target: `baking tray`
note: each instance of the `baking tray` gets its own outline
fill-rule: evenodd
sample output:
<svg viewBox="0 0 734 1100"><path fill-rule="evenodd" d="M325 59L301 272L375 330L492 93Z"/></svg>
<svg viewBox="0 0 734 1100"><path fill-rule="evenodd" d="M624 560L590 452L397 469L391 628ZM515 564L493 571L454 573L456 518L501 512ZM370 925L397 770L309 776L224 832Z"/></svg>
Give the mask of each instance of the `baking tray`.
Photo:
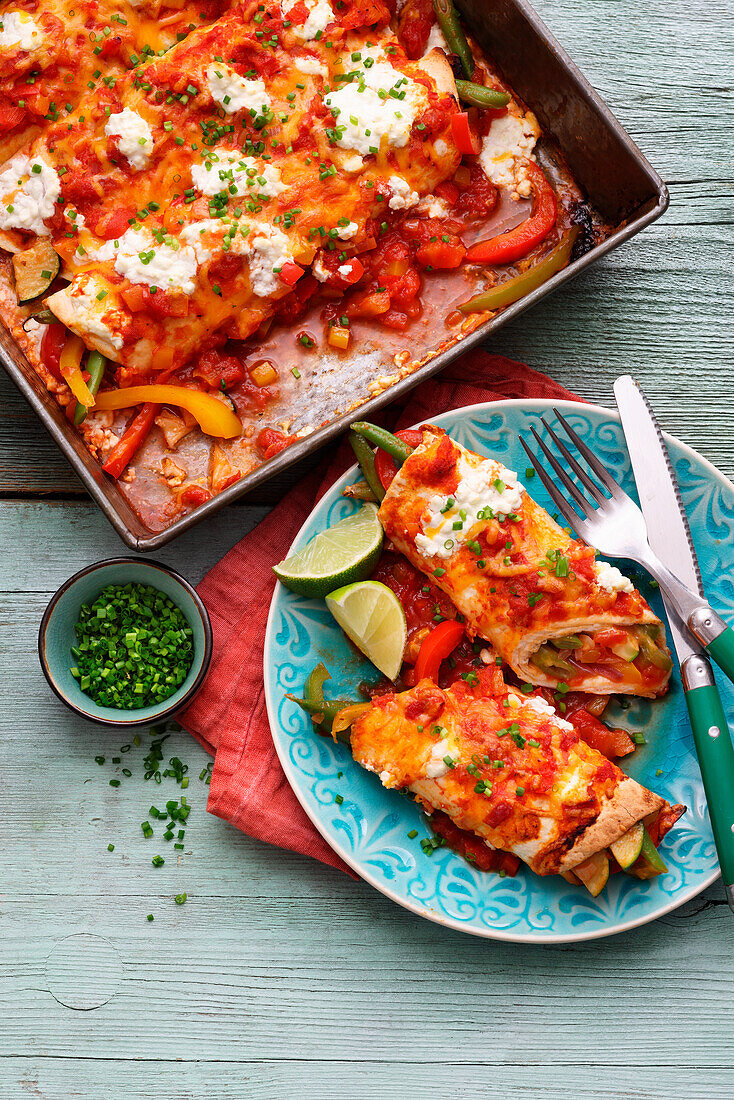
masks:
<svg viewBox="0 0 734 1100"><path fill-rule="evenodd" d="M663 214L670 200L665 184L537 15L525 0L457 0L469 28L486 54L495 62L512 88L536 114L544 131L557 143L573 176L596 211L613 227L607 238L527 296L378 395L359 405L358 416L365 418L443 368L635 234ZM0 360L123 541L134 550L146 552L155 550L341 434L357 414L356 408L342 414L246 475L229 488L159 532L153 534L132 509L122 492L105 475L9 333L0 325Z"/></svg>

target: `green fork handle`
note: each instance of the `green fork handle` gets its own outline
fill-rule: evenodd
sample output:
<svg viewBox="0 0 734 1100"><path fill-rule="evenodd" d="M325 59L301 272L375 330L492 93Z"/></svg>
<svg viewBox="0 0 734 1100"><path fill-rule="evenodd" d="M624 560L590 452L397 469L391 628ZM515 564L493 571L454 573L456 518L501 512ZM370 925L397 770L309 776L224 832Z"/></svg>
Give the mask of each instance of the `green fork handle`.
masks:
<svg viewBox="0 0 734 1100"><path fill-rule="evenodd" d="M722 704L709 663L704 656L695 655L686 659L681 668L683 684L717 852L729 904L734 911L734 750Z"/></svg>

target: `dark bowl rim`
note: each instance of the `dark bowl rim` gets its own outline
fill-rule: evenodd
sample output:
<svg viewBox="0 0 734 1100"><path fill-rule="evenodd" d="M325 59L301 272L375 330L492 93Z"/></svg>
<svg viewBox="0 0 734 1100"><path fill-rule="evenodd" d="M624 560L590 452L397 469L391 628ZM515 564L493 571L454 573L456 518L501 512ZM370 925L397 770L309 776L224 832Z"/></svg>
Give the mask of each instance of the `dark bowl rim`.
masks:
<svg viewBox="0 0 734 1100"><path fill-rule="evenodd" d="M51 598L43 614L38 630L38 653L42 671L49 686L58 699L71 711L86 720L102 726L118 728L155 724L172 717L191 702L200 689L208 672L213 654L213 634L209 614L204 603L192 584L175 569L161 562L134 556L119 556L97 561L76 572L59 587ZM51 617L61 597L75 585L78 580L106 566L139 565L165 573L172 577L193 600L204 630L204 652L199 671L192 685L177 703L146 718L132 718L133 712L129 712L131 717L124 719L104 719L88 713L80 708L64 695L53 678L45 653L45 637Z"/></svg>

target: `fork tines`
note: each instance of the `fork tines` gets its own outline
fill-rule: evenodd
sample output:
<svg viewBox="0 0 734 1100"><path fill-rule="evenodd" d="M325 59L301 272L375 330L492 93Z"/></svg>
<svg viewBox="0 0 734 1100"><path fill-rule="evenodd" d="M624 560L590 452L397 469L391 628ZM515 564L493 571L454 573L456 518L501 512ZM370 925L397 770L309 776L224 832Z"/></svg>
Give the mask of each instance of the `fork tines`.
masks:
<svg viewBox="0 0 734 1100"><path fill-rule="evenodd" d="M541 421L551 439L580 483L592 496L597 503L590 502L571 479L564 468L541 438L535 428L531 427L534 439L557 477L578 506L580 516L571 506L561 492L555 481L546 470L539 456L533 453L522 438L520 441L533 466L558 509L579 535L586 519L611 498L621 500L625 495L615 480L608 473L593 453L578 435L558 409L554 408L554 412L565 432L610 495L606 496L601 487L588 474L543 417Z"/></svg>

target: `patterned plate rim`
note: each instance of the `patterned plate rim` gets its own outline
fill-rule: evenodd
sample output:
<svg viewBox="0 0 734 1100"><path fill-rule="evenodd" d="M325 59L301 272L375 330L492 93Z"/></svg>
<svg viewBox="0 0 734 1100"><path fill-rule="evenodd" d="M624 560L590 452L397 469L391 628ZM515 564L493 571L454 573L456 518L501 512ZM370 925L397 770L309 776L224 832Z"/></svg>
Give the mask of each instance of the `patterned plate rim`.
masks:
<svg viewBox="0 0 734 1100"><path fill-rule="evenodd" d="M718 868L703 880L687 888L681 887L671 900L664 902L656 911L589 931L559 935L517 934L497 929L468 927L459 920L425 908L411 899L400 896L383 883L333 835L312 811L300 788L301 777L275 732L279 730L276 701L273 697L272 686L275 682L270 663L278 589L277 585L271 600L265 635L263 658L263 675L267 715L276 752L292 790L306 814L326 842L361 879L400 906L434 923L481 938L512 942L550 945L600 939L639 927L665 916L698 895L721 876ZM523 398L473 404L439 414L430 420L440 425L444 418L480 414L485 411L496 412L516 408L532 411L552 412L554 407L573 412L583 408L603 416L619 425L621 420L617 411L587 402L542 398ZM665 444L672 443L693 459L734 494L734 483L707 459L692 448L664 431ZM314 511L324 503L325 498L339 492L353 477L358 468L355 463L332 485L309 513L294 538L288 553L295 547L311 521ZM697 785L702 790L702 781L697 777Z"/></svg>

